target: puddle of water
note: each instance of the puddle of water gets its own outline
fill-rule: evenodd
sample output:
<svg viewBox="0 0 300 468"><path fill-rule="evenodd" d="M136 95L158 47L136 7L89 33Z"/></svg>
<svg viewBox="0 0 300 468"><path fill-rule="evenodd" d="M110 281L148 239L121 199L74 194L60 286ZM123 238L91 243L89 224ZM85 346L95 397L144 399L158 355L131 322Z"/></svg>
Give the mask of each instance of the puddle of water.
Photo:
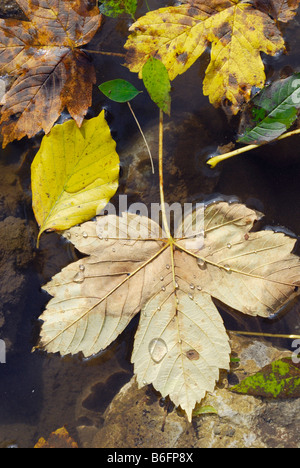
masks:
<svg viewBox="0 0 300 468"><path fill-rule="evenodd" d="M130 354L137 318L108 350L94 359L86 361L77 356L63 358L38 352L30 353L38 335L38 319L49 298L39 288L65 265L78 258L78 252L55 234L43 235L39 251L34 248L37 230L30 202L30 164L40 143L40 136L34 140L14 143L1 152L1 172L0 225L11 216L10 223L2 225L2 231L10 240L12 235L7 226L12 226L21 243L10 250L11 241L2 246L0 261L3 304L0 314L0 338L7 340L8 355L6 364L0 364L0 444L15 442L19 447L32 447L39 438L66 424L71 434L77 439L77 425L101 426L103 411L118 390L132 375ZM266 224L283 226L295 233L300 233L300 218L299 213L300 185L298 180L300 173L299 141L295 137L228 161L213 172L205 166L206 156L216 150L217 146L230 142L237 127L235 120L229 123L222 111L213 108L201 92L201 82L207 63L207 56L193 65L189 71L173 82L172 119L167 119L165 173L166 201L191 201L218 194L237 197L249 206L266 213ZM89 116L97 115L104 105L107 109L109 121L122 159L123 169L119 193L128 193L131 201L139 201L143 196L147 203L158 200L158 180L149 173L149 165L145 163L138 165L144 187L129 182L127 143L135 140L139 134L127 106L111 103L95 89L93 104ZM227 310L219 304L227 328L274 333L300 333L299 302L282 318L271 321L247 318ZM285 27L289 53L274 59L266 57L267 76L273 79L279 77L281 70L289 64L295 72L300 70L299 42L300 30L299 17ZM98 84L113 78L125 78L141 90L141 81L121 65L122 59L94 55ZM99 36L105 44L104 50L118 51L125 41L125 33L117 19L106 22L102 33L89 44L90 50L99 48ZM144 130L151 126L158 112L145 91L133 101L132 106ZM157 361L165 351L162 345L153 347L153 342L150 349ZM188 125L172 130L172 121L180 122L184 114ZM161 1L148 1L152 9L161 7ZM23 158L28 150L24 163Z"/></svg>

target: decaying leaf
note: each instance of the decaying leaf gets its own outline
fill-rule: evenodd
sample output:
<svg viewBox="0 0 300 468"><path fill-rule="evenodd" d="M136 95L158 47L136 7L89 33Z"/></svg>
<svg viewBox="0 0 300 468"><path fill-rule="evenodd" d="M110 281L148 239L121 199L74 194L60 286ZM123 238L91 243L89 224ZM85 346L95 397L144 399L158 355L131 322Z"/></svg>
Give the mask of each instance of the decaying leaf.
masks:
<svg viewBox="0 0 300 468"><path fill-rule="evenodd" d="M256 232L251 231L255 222L261 215L243 205L221 202L207 206L204 215L204 230L198 231L198 224L203 218L203 209L199 208L186 217L175 238L167 238L155 221L127 212L120 217L109 215L73 228L63 233L85 257L63 269L44 288L53 297L41 317L43 321L39 346L50 352L59 352L63 355L81 352L88 357L106 348L125 328L136 314L141 311L139 326L136 333L132 360L139 385L143 386L151 383L164 397L169 395L172 401L186 411L190 420L194 406L205 396L207 391L213 391L221 368L228 369L230 361L230 345L221 317L211 298L213 297L246 314L270 317L296 296L300 282L300 259L291 253L296 241L283 234L268 230Z"/></svg>
<svg viewBox="0 0 300 468"><path fill-rule="evenodd" d="M64 427L63 427L51 433L48 439L46 441L44 438L40 438L36 445L35 444L34 448L70 448L78 448L78 446L76 442L70 436L66 428Z"/></svg>
<svg viewBox="0 0 300 468"><path fill-rule="evenodd" d="M261 369L259 372L243 380L238 384L231 388L231 391L242 394L272 398L299 398L300 394L300 370L288 357L280 360L275 361Z"/></svg>
<svg viewBox="0 0 300 468"><path fill-rule="evenodd" d="M118 188L119 168L119 157L116 151L116 143L112 138L103 110L98 117L85 121L80 129L72 119L60 125L54 126L49 135L44 136L39 150L32 164L31 170L32 192L32 204L36 219L40 227L39 238L45 230L64 230L74 225L91 219L105 207Z"/></svg>
<svg viewBox="0 0 300 468"><path fill-rule="evenodd" d="M231 113L236 114L244 102L250 100L252 86L260 88L264 87L265 79L264 65L261 56L261 52L272 55L284 50L284 40L274 20L267 14L253 7L253 3L234 0L189 0L178 6L162 8L148 13L133 24L129 29L132 33L125 45L127 52L127 65L131 71L141 74L143 66L150 56L161 59L168 71L170 80L183 73L203 54L210 42L211 44L211 60L207 69L203 85L204 94L209 96L210 102L216 106L222 105Z"/></svg>
<svg viewBox="0 0 300 468"><path fill-rule="evenodd" d="M41 129L47 134L65 107L80 127L91 103L93 85L96 81L95 70L89 59L79 48L90 41L98 29L101 23L101 16L97 7L89 9L87 5L87 0L16 0L26 15L29 21L23 21L8 19L0 19L0 75L12 75L16 78L11 87L6 93L1 112L2 133L4 138L3 146L16 139L20 139L25 136L32 137Z"/></svg>

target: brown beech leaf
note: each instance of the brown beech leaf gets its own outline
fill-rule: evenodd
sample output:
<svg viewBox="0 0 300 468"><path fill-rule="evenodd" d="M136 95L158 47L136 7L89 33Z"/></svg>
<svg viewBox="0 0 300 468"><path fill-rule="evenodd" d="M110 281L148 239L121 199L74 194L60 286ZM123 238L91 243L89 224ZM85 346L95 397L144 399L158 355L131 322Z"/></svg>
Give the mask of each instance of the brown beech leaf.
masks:
<svg viewBox="0 0 300 468"><path fill-rule="evenodd" d="M92 87L96 80L95 71L89 59L79 48L90 41L100 26L102 18L97 7L90 9L86 0L16 0L28 18L28 22L10 19L0 19L0 74L14 76L15 81L2 100L1 121L3 138L3 147L15 139L19 140L25 136L32 137L42 129L47 135L65 107L79 127L82 123L92 99Z"/></svg>

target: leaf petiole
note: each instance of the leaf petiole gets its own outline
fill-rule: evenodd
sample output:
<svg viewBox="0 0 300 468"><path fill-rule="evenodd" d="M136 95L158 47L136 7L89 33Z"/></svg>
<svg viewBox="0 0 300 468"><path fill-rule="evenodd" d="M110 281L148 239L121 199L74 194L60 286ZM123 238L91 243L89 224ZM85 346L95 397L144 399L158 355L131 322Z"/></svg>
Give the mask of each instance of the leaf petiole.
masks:
<svg viewBox="0 0 300 468"><path fill-rule="evenodd" d="M217 164L218 164L223 161L228 159L250 151L261 147L271 142L265 142L267 143L263 143L255 145L249 145L230 152L220 155L215 156L211 158L207 161L207 163L211 168L215 168ZM292 136L300 134L300 129L298 129L284 134L279 137L275 140L273 140L272 143L278 141L288 138Z"/></svg>
<svg viewBox="0 0 300 468"><path fill-rule="evenodd" d="M164 193L163 172L163 112L160 108L159 115L159 181L160 197L162 216L163 226L167 236L169 240L173 243L173 239L172 238L167 220L166 212L165 207Z"/></svg>

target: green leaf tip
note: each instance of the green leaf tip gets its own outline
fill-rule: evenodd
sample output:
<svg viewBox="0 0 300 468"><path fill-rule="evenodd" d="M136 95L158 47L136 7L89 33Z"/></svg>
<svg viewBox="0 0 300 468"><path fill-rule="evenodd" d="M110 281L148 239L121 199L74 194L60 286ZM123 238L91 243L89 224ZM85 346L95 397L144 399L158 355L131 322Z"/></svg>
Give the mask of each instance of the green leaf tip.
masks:
<svg viewBox="0 0 300 468"><path fill-rule="evenodd" d="M156 105L164 112L168 115L170 115L171 101L170 93L171 87L167 69L163 63L159 60L155 58L150 57L143 67L142 72L142 78L145 86L151 98Z"/></svg>

